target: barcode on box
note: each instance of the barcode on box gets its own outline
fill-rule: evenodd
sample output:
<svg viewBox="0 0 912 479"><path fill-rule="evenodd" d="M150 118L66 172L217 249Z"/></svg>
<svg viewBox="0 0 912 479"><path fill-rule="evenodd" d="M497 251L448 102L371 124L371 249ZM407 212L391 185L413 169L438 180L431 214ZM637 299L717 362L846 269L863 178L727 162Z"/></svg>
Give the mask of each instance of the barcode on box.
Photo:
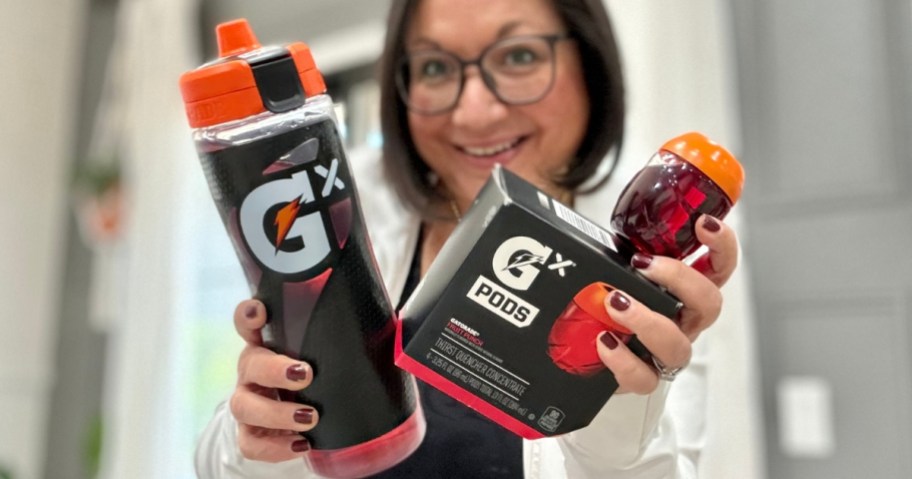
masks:
<svg viewBox="0 0 912 479"><path fill-rule="evenodd" d="M552 200L552 204L557 216L583 233L599 242L614 251L617 251L608 233L602 228L581 216L565 206L556 201Z"/></svg>

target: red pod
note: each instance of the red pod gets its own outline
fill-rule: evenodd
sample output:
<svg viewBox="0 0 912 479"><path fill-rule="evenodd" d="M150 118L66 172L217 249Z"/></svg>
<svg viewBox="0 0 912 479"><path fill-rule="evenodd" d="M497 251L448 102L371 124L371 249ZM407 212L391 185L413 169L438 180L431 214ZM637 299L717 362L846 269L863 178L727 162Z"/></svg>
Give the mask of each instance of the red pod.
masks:
<svg viewBox="0 0 912 479"><path fill-rule="evenodd" d="M744 175L742 167L730 152L700 133L690 132L674 138L665 143L647 164L624 189L612 215L611 226L620 251L628 256L640 252L683 259L701 247L695 233L695 223L703 213L722 219L739 199L743 187ZM555 323L550 333L548 353L557 366L573 374L584 375L596 374L604 368L597 354L595 339L602 331L611 331L637 354L645 358L649 354L627 329L614 322L605 310L604 299L614 289L602 283L593 283L580 291Z"/></svg>
<svg viewBox="0 0 912 479"><path fill-rule="evenodd" d="M674 138L665 143L647 164L625 188L612 214L611 227L622 246L635 251L681 259L693 253L700 245L695 236L695 222L703 213L722 219L740 198L744 177L743 168L729 151L700 133L690 132Z"/></svg>

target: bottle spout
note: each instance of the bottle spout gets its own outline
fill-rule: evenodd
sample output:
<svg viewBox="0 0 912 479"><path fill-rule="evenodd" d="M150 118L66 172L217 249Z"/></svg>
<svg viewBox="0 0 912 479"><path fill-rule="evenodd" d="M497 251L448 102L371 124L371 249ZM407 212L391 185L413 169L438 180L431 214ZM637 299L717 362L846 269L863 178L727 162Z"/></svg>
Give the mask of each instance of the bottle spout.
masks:
<svg viewBox="0 0 912 479"><path fill-rule="evenodd" d="M242 18L219 24L216 29L219 52L219 57L227 57L237 55L260 48L261 46L247 20Z"/></svg>

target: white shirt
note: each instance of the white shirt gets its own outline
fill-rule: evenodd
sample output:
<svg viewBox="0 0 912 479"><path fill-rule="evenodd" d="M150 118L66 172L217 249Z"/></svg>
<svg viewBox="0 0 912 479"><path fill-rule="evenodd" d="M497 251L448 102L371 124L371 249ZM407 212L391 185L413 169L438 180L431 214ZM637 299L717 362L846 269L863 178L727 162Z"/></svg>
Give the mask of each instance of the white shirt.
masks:
<svg viewBox="0 0 912 479"><path fill-rule="evenodd" d="M664 382L651 394L643 396L628 394L614 395L588 427L560 437L523 441L524 477L550 479L615 478L620 479L697 478L696 466L706 436L705 419L707 411L707 339L704 334L694 346L691 364L678 375L673 386ZM377 156L356 158L352 155L352 165L359 190L360 202L381 273L393 304L398 304L405 284L421 221L405 207L383 178ZM258 478L281 479L318 478L301 459L274 464L244 459L237 448L237 424L227 406L227 402L222 402L202 435L196 453L196 471L200 479L223 478ZM577 197L574 210L597 223L606 225L615 200L606 201L602 193Z"/></svg>

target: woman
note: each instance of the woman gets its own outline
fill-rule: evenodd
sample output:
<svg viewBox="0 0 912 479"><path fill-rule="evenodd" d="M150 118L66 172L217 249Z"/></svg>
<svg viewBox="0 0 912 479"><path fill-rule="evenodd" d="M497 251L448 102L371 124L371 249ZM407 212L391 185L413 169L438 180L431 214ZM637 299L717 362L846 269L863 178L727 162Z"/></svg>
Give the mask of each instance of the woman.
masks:
<svg viewBox="0 0 912 479"><path fill-rule="evenodd" d="M600 0L394 0L381 70L384 184L374 184L379 163L353 161L374 246L391 298L400 306L432 262L496 164L503 165L593 219L606 224L606 207L592 204L580 191L582 183L597 184L610 173L599 172L602 159L621 144L624 107L619 61L608 19ZM419 387L428 423L427 437L413 456L377 477L693 477L696 457L689 445L700 441L702 411L674 417L664 408L668 384L678 370L691 363L691 343L719 317L721 306L720 287L736 268L737 242L734 233L718 220L705 216L698 221L697 237L709 250L700 272L670 258L635 255L632 266L679 297L686 304L678 323L658 315L619 291L611 295L604 306L612 317L635 332L658 360L657 366L640 360L610 334L602 334L597 346L600 358L616 377L620 389L589 427L558 438L527 443L423 384ZM305 389L314 376L309 365L263 349L259 331L266 319L262 304L245 300L236 309L235 325L247 344L240 357L238 385L228 405L221 406L203 436L196 458L199 477L309 477L301 457L309 448L298 433L319 426L318 413L310 407L270 400L272 389ZM676 385L700 402L700 368L684 368Z"/></svg>

